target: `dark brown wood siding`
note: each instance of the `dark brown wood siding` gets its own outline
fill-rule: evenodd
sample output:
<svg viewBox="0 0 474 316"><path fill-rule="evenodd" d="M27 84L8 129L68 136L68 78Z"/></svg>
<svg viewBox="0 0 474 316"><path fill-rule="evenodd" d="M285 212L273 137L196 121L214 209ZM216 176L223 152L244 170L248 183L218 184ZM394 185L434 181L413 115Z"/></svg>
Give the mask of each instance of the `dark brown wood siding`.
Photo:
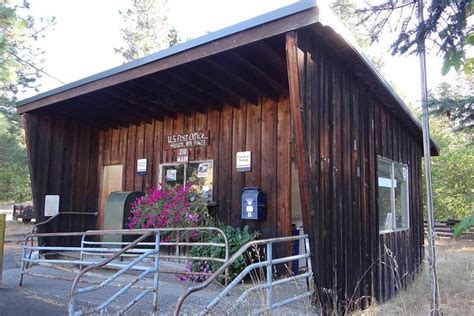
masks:
<svg viewBox="0 0 474 316"><path fill-rule="evenodd" d="M60 195L60 212L97 212L98 185L97 181L99 138L99 131L93 128L69 123L33 114L24 114L24 120L32 186L33 200L38 222L44 221L44 195ZM93 216L63 216L47 229L55 231L82 231L95 228L97 219ZM64 239L60 242L66 244L73 241Z"/></svg>
<svg viewBox="0 0 474 316"><path fill-rule="evenodd" d="M338 57L338 53L311 29L297 31L299 83L303 117L302 127L305 137L305 153L310 159L304 167L309 169L313 207L310 228L313 261L318 289L323 303L330 305L336 301L339 308L352 308L356 305L363 307L371 303L371 297L384 301L393 296L400 287L404 287L419 269L423 256L423 231L421 189L421 147L404 128L404 122L399 121L382 101L378 99L367 84L351 68L350 62ZM377 155L407 164L409 168L410 182L410 230L379 235L378 223L377 186ZM395 260L398 266L395 270Z"/></svg>
<svg viewBox="0 0 474 316"><path fill-rule="evenodd" d="M190 117L179 113L176 119L165 117L163 121L155 120L151 122L100 131L98 136L99 142L99 173L105 165L124 164L123 178L125 191L134 190L145 192L158 185L159 164L176 162L176 150L165 149L162 144L166 135L177 133L204 130L210 130L209 146L189 148L189 160L213 159L214 163L214 198L218 204L220 219L227 224L238 227L248 225L266 237L283 236L291 233L290 216L290 174L289 161L290 131L288 98L285 96L278 102L268 99L260 98L257 106L242 100L239 108L225 105L221 111L209 109L205 114L193 112ZM242 221L240 214L240 202L241 190L245 187L260 187L267 195L267 216L265 221ZM235 169L235 159L237 151L252 151L252 172L238 173ZM148 172L146 176L136 175L136 159L147 158Z"/></svg>

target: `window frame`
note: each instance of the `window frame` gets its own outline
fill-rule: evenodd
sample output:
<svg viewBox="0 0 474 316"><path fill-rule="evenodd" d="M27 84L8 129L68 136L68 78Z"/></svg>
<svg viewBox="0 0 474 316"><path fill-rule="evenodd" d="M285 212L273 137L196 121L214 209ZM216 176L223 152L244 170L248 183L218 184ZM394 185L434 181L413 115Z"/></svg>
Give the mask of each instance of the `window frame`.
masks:
<svg viewBox="0 0 474 316"><path fill-rule="evenodd" d="M206 163L208 162L212 164L212 168L214 168L214 160L210 159L202 159L200 160L196 160L185 162L174 162L160 163L158 167L159 171L158 174L158 188L161 189L162 187L162 182L163 176L162 172L163 170L162 166L178 166L182 165L184 166L183 179L183 185L186 185L187 179L187 173L188 165L191 163ZM212 183L212 200L213 202L215 197L214 194L214 183Z"/></svg>
<svg viewBox="0 0 474 316"><path fill-rule="evenodd" d="M377 191L379 193L379 184L378 186L379 174L378 164L379 160L381 160L390 163L390 179L391 183L390 194L391 202L390 200L392 219L392 228L380 230L380 218L379 219L379 234L383 234L397 232L405 231L409 230L411 225L410 218L410 214L411 210L409 200L410 202L410 189L409 185L410 173L408 164L400 162L378 155L377 158ZM402 228L393 228L394 223L396 226L396 212L395 189L394 185L395 177L395 164L405 167L407 172L406 191L406 209L407 223L406 227ZM379 203L379 194L377 193L377 210L379 216L380 216Z"/></svg>

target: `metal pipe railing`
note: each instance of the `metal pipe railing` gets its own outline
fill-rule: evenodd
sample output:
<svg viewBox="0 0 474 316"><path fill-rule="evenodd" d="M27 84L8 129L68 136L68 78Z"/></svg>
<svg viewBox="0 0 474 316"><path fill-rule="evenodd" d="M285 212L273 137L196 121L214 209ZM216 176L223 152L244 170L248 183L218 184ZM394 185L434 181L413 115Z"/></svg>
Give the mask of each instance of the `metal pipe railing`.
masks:
<svg viewBox="0 0 474 316"><path fill-rule="evenodd" d="M121 289L108 300L100 305L99 309L107 307L112 301L149 274L155 272L154 283L157 287L151 288L145 286L145 290L121 310L126 311L148 293L158 292L158 272L190 274L206 274L202 272L180 271L159 271L160 258L166 259L212 261L223 263L229 260L229 249L227 236L221 229L214 227L186 227L182 228L139 229L121 230L100 230L81 232L43 233L32 233L25 238L23 248L21 272L21 283L25 274L36 276L44 276L26 271L28 264L40 263L80 265L81 271L74 281L71 289L70 312L75 310L75 295L88 291L97 290L109 284L119 276L131 270L143 271L140 276ZM186 246L217 247L225 248L225 257L198 257L185 254L173 255L160 255L160 246L182 247ZM96 285L77 290L77 285L83 276L90 271L104 266L118 268L119 271L108 279ZM187 231L204 231L213 232L222 237L223 242L215 242L210 239L215 235L202 235L211 240L201 239L194 242L188 240L183 241L177 240L166 241L160 242L160 235L168 233L179 232L183 235ZM64 237L81 237L81 247L74 247L34 246L34 240L45 237ZM40 250L79 253L80 260L37 258L31 258L32 251L42 251ZM103 235L141 236L132 242L103 241L91 241L86 239L91 236L105 236ZM107 258L98 262L93 260L84 260L84 255L99 256L107 256ZM127 264L115 261L124 256L139 257ZM138 265L149 257L154 257L154 268L149 268L148 264ZM153 300L153 310L157 311L158 298L157 293ZM228 269L224 269L224 275L226 285L228 281ZM147 242L146 239L154 235L156 242ZM135 247L148 247L154 245L155 250ZM30 256L26 255L28 250L30 252ZM107 248L98 247L102 245ZM87 267L82 269L82 265Z"/></svg>
<svg viewBox="0 0 474 316"><path fill-rule="evenodd" d="M31 232L30 235L36 234L37 231L39 227L46 224L51 222L56 218L57 218L61 215L79 215L94 216L98 216L98 212L60 212L42 222L36 223L33 227ZM19 286L22 286L23 276L23 274L21 274L20 279ZM28 257L28 259L32 259L31 258L33 251L34 250L30 250ZM31 239L31 245L33 248L34 241L35 240ZM22 258L25 258L24 254L25 248L23 248L23 253ZM23 264L23 260L22 262L22 272L24 267ZM26 268L28 268L28 266L29 262L26 263Z"/></svg>
<svg viewBox="0 0 474 316"><path fill-rule="evenodd" d="M239 250L230 257L228 261L221 266L218 270L202 283L193 287L188 288L178 299L174 313L175 316L178 316L183 304L187 297L193 293L204 289L210 285L220 275L241 256L248 251L249 248L258 246L284 242L289 242L297 240L307 240L308 235L302 235L298 236L282 237L251 241L242 246ZM291 262L291 261L310 257L309 248L305 241L305 249L307 253L303 255L298 255L275 259L271 258L272 251L268 249L272 247L267 246L267 254L269 260L262 262L252 264L242 271L240 275L246 274L254 268L266 266L267 267L267 276L268 280L272 281L271 271L271 267L276 264L280 264L284 262ZM236 278L223 290L226 294L228 291L240 282ZM218 300L226 295L225 293L214 300L217 305ZM270 296L270 301L272 296L267 293L267 298ZM313 287L311 286L309 291L313 291ZM312 268L309 264L307 268ZM270 281L270 291L272 286ZM270 303L267 301L267 305Z"/></svg>
<svg viewBox="0 0 474 316"><path fill-rule="evenodd" d="M74 295L80 279L87 273L92 270L102 267L106 265L130 249L136 246L140 242L153 235L153 232L148 232L137 239L133 242L128 245L118 252L113 256L108 258L97 264L89 266L81 270L81 271L76 277L73 282L70 293L69 311L69 315L71 316L75 314L75 299ZM142 256L146 255L144 254L138 258L127 266L123 268L103 282L101 284L83 289L81 292L86 292L99 289L105 286L111 282L122 274L129 270L134 265L139 261L143 260ZM107 307L113 300L109 300L104 303L107 303L103 308ZM159 232L157 235L159 236Z"/></svg>

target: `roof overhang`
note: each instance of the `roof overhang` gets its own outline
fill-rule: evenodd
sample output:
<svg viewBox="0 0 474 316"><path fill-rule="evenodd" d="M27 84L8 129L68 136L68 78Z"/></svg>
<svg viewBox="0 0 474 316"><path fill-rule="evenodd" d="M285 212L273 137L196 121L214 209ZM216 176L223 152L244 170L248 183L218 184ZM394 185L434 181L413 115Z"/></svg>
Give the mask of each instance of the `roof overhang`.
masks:
<svg viewBox="0 0 474 316"><path fill-rule="evenodd" d="M186 105L186 101L191 99L220 107L223 103L232 104L239 97L252 101L256 94L260 92L270 97L276 97L280 93L285 93L287 82L282 79L265 86L257 86L262 80L252 82L245 88L245 81L250 79L236 69L228 76L219 81L229 80L228 85L223 84L216 92L220 93L219 97L210 95L202 100L192 96L207 91L206 84L214 84L209 78L214 67L214 74L219 75L219 71L223 72L232 60L242 63L242 67L254 75L269 78L273 77L261 69L272 69L265 63L267 58L251 61L245 60L246 48L272 55L275 63L285 63L285 59L278 50L278 37L287 32L315 25L318 35L328 39L335 46L339 46L338 53L347 60L357 61L352 68L368 81L369 85L392 112L404 122L414 135L421 135L422 131L421 124L361 50L348 32L334 16L330 10L316 5L316 1L301 1L293 4L201 37L83 79L37 95L18 102L17 113L21 114L29 112L47 111L50 107L68 117L71 116L61 109L75 109L77 104L81 104L90 109L107 105L109 95L115 101L107 109L110 115L120 110L138 121L144 118L160 118L164 115L174 116L177 107L185 112L189 112L203 109ZM152 107L142 105L143 94L157 95L147 87L148 80L159 85L172 94L161 102L146 100ZM235 90L235 77L244 85L244 89ZM99 126L108 126L105 117L96 119ZM185 76L186 81L169 73L171 69ZM432 141L431 145L433 154L438 154L439 147ZM143 113L137 113L131 105L138 107ZM184 95L180 95L183 85L187 88ZM137 87L137 91L131 95L127 92ZM116 116L117 124L126 123ZM160 113L153 108L158 106Z"/></svg>

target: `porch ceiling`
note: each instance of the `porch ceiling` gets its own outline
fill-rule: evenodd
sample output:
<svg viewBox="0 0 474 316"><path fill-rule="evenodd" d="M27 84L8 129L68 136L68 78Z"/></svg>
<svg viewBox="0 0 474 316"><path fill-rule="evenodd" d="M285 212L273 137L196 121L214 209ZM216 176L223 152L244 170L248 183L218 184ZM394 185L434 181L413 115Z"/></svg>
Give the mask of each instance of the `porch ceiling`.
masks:
<svg viewBox="0 0 474 316"><path fill-rule="evenodd" d="M288 92L284 39L281 35L274 37L171 68L87 93L70 99L60 101L32 111L34 113L104 129L152 121L153 119L162 120L166 116L175 118L179 112L189 116L194 112L205 113L209 108L221 110L224 105L239 107L241 98L256 104L260 95L276 100Z"/></svg>

